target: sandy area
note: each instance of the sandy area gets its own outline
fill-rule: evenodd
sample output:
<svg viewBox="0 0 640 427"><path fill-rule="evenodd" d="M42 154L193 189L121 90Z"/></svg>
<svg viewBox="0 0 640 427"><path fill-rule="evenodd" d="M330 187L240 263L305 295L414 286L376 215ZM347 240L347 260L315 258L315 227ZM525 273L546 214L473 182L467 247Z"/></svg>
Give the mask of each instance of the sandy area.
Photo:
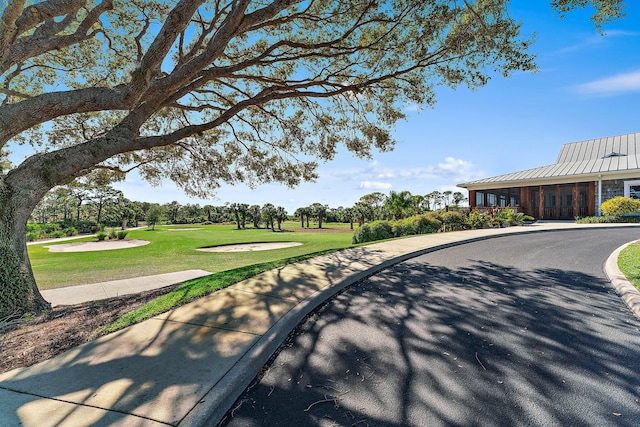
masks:
<svg viewBox="0 0 640 427"><path fill-rule="evenodd" d="M146 245L151 242L145 240L127 239L122 240L107 240L101 241L79 242L64 244L43 246L49 249L50 252L76 252L95 251L110 250L123 249Z"/></svg>
<svg viewBox="0 0 640 427"><path fill-rule="evenodd" d="M213 252L233 252L256 251L279 249L303 245L299 242L271 242L267 243L251 243L227 245L205 248L199 248L198 251Z"/></svg>

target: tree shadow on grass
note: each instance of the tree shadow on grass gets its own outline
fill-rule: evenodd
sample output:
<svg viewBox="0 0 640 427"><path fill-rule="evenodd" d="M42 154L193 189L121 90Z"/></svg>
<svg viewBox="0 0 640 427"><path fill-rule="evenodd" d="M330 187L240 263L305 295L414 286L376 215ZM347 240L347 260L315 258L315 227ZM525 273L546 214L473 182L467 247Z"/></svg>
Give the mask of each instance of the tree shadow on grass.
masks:
<svg viewBox="0 0 640 427"><path fill-rule="evenodd" d="M550 269L519 270L512 267L477 261L467 268L452 270L412 260L395 266L353 286L314 313L291 336L258 382L241 396L222 424L229 426L314 426L337 425L352 426L525 425L604 425L635 426L640 424L640 336L637 322L604 280L581 272Z"/></svg>

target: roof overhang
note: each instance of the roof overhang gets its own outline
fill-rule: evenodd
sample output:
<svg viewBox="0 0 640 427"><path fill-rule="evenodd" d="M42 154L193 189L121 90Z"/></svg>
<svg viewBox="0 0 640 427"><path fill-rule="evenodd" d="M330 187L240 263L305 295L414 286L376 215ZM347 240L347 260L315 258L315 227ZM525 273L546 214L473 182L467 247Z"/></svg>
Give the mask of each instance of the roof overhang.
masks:
<svg viewBox="0 0 640 427"><path fill-rule="evenodd" d="M640 179L640 169L632 169L634 170L616 171L566 176L550 177L529 179L485 182L475 184L473 183L467 183L457 184L457 187L464 188L468 190L484 190L530 186L566 184L604 180L611 180L636 178Z"/></svg>

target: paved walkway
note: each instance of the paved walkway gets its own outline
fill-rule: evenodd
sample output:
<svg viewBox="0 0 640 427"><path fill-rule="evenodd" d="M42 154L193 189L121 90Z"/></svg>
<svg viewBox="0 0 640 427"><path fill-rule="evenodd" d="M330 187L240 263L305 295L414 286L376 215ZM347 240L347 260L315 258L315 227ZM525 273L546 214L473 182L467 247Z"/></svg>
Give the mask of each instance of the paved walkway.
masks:
<svg viewBox="0 0 640 427"><path fill-rule="evenodd" d="M630 228L630 240L637 238L640 226L620 225L583 225L549 222L528 226L427 235L385 242L344 250L266 272L179 308L71 350L59 356L28 368L14 370L0 375L0 426L83 426L116 425L121 426L214 425L226 412L293 328L315 307L345 287L392 264L440 248L505 234L539 232L565 229L626 226Z"/></svg>
<svg viewBox="0 0 640 427"><path fill-rule="evenodd" d="M126 279L83 285L59 288L41 291L44 298L54 306L74 304L90 301L137 293L149 290L157 289L163 287L212 274L213 273L203 270L186 270L184 271Z"/></svg>

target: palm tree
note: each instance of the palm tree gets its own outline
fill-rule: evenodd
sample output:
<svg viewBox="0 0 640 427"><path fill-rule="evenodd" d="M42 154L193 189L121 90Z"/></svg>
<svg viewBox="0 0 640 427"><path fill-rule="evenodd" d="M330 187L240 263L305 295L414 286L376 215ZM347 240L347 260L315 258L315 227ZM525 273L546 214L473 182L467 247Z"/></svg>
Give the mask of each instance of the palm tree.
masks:
<svg viewBox="0 0 640 427"><path fill-rule="evenodd" d="M301 228L304 228L305 223L304 225L305 218L308 214L308 207L300 207L294 212L294 216L299 217L301 222Z"/></svg>
<svg viewBox="0 0 640 427"><path fill-rule="evenodd" d="M275 216L278 226L278 230L282 231L281 224L281 223L287 219L288 215L284 207L280 206L279 205L276 209Z"/></svg>
<svg viewBox="0 0 640 427"><path fill-rule="evenodd" d="M321 229L322 227L322 223L327 211L328 207L327 205L322 205L321 203L315 202L317 203L314 203L309 207L311 211L311 215L317 218L318 222L318 228Z"/></svg>
<svg viewBox="0 0 640 427"><path fill-rule="evenodd" d="M254 228L259 228L261 219L261 211L260 206L256 205L251 205L248 209L248 213L251 218L253 225Z"/></svg>
<svg viewBox="0 0 640 427"><path fill-rule="evenodd" d="M240 230L241 228L241 224L239 208L239 204L237 203L232 203L228 205L228 210L229 212L234 214L236 225L237 223L237 229Z"/></svg>
<svg viewBox="0 0 640 427"><path fill-rule="evenodd" d="M356 215L355 208L345 208L340 211L340 221L343 222L349 222L350 224L350 229L354 230L353 229L354 218Z"/></svg>
<svg viewBox="0 0 640 427"><path fill-rule="evenodd" d="M409 191L403 191L399 192L391 191L389 196L386 201L385 206L391 215L396 219L402 219L406 211L410 208L412 203L411 194Z"/></svg>
<svg viewBox="0 0 640 427"><path fill-rule="evenodd" d="M277 211L274 205L270 203L266 203L261 209L262 217L265 222L266 226L271 228L272 231L275 231L274 224L274 220L277 214Z"/></svg>

